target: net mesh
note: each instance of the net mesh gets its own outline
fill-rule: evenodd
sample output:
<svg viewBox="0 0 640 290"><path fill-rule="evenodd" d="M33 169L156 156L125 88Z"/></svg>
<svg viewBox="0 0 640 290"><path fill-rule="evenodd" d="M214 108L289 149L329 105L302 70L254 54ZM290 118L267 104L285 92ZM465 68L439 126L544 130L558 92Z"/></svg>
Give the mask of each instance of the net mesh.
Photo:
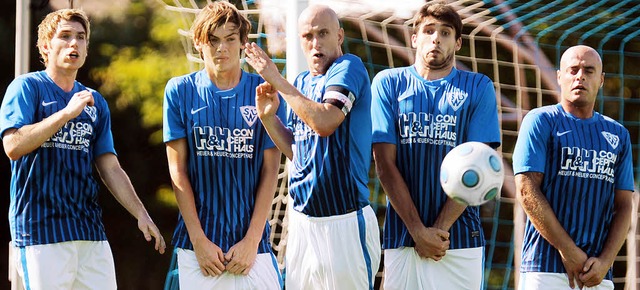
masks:
<svg viewBox="0 0 640 290"><path fill-rule="evenodd" d="M463 45L456 57L456 66L461 69L484 73L493 80L497 92L503 144L500 148L507 169L503 191L494 201L482 206L481 211L487 239L484 289L513 289L517 272L519 242L522 232L524 214L514 202L515 185L510 170L511 156L522 117L533 108L558 102L555 70L562 52L570 46L578 44L590 45L598 50L603 58L606 82L598 97L596 110L611 117L624 125L631 133L636 180L640 175L640 67L632 64L640 64L640 2L636 0L606 0L598 1L576 0L462 0L447 2L456 8L463 20ZM343 51L361 56L371 76L386 68L410 65L414 60L414 51L411 47L411 18L424 1L342 0L314 1L331 6L340 16L345 32ZM249 19L253 25L249 40L257 43L268 52L284 74L286 61L285 14L289 1L264 0L260 1L240 0L232 1ZM280 268L284 269L284 253L286 249L287 201L286 171L283 163L273 204L270 222L272 243ZM184 26L179 32L191 70L202 69L202 63L190 40L189 29L198 10L211 1L179 0L157 0L182 19ZM614 264L614 282L616 288L635 289L637 285L636 236L637 207L634 207L633 225L628 239ZM387 201L375 175L371 170L371 196L372 204L382 222Z"/></svg>

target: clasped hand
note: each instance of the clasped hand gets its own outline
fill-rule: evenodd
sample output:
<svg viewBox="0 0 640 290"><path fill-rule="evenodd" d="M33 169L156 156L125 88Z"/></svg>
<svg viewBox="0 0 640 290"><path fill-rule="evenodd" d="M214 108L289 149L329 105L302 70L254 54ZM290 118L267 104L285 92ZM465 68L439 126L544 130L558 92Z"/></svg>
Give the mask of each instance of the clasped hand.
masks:
<svg viewBox="0 0 640 290"><path fill-rule="evenodd" d="M226 271L232 274L244 275L248 275L255 261L257 254L257 245L254 246L252 243L242 240L230 248L225 255L219 246L207 239L194 244L194 251L203 276L217 276Z"/></svg>

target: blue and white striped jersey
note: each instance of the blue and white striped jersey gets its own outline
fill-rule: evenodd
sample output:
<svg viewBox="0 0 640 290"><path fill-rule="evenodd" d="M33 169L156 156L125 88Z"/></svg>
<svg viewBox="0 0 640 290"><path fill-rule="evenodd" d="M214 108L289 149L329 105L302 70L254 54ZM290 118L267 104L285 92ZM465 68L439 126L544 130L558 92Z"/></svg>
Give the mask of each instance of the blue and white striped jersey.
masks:
<svg viewBox="0 0 640 290"><path fill-rule="evenodd" d="M289 108L288 113L287 125L293 133L293 160L289 168L289 193L294 201L294 209L310 216L321 217L344 214L364 207L369 204L368 174L371 158L371 119L370 112L371 100L370 81L363 63L356 55L346 54L336 59L324 75L312 76L308 71L301 73L296 79L293 85L308 98L317 102L322 102L328 87L337 86L348 90L354 97L353 105L343 121L330 137L321 137L306 124Z"/></svg>
<svg viewBox="0 0 640 290"><path fill-rule="evenodd" d="M389 143L397 146L397 166L404 179L412 198L425 226L429 227L434 224L447 197L441 187L439 180L441 163L447 153L456 146L464 142L475 141L489 143L495 148L500 145L500 136L495 91L489 78L481 74L453 69L449 75L441 79L428 81L421 77L414 66L384 70L376 75L372 83L372 93L373 143ZM450 249L478 247L483 246L485 241L480 221L478 207L468 207L450 229ZM405 225L389 202L388 204L383 236L383 248L390 249L415 245Z"/></svg>
<svg viewBox="0 0 640 290"><path fill-rule="evenodd" d="M205 70L197 72L171 79L166 86L164 100L164 124L163 133L164 143L186 137L189 152L188 161L189 178L194 194L196 208L204 231L208 238L225 252L244 237L249 227L254 208L256 191L259 184L263 158L262 151L275 147L258 117L255 105L255 88L264 81L257 75L243 72L240 81L236 87L228 90L220 90L210 80ZM193 249L184 221L180 214L172 242L174 246L186 249ZM270 249L268 236L270 224L266 224L257 253L269 253ZM278 115L284 119L285 113L284 106L280 105Z"/></svg>
<svg viewBox="0 0 640 290"><path fill-rule="evenodd" d="M11 175L9 221L12 241L19 247L79 240L90 240L97 241L106 240L105 230L101 220L102 211L98 204L98 193L99 185L92 175L95 158L101 154L110 153L115 154L110 125L110 113L105 99L97 92L76 81L71 92L65 92L51 80L44 70L18 76L8 87L0 109L0 135L4 134L7 129L18 128L39 122L64 108L75 93L84 90L91 90L95 102L95 106L87 106L79 116L69 121L37 149L11 162Z"/></svg>
<svg viewBox="0 0 640 290"><path fill-rule="evenodd" d="M524 118L513 155L513 166L515 174L527 172L539 172L544 174L541 189L559 221L578 246L590 257L599 255L606 241L613 214L615 190L634 190L631 144L628 130L612 119L595 112L590 119L579 119L564 111L561 104L532 109ZM522 256L521 272L542 272L565 273L561 257L558 251L546 241L527 218ZM611 269L605 279L612 279Z"/></svg>

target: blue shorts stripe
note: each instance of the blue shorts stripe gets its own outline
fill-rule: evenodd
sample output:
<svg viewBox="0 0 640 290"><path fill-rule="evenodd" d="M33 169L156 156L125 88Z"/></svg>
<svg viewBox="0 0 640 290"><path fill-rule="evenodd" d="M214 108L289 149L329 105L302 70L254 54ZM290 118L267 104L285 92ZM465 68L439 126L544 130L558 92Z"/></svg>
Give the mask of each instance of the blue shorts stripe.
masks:
<svg viewBox="0 0 640 290"><path fill-rule="evenodd" d="M282 274L279 269L275 255L271 251L270 256L271 256L273 265L278 275L279 285L280 283L280 289L283 289L284 287L284 282Z"/></svg>
<svg viewBox="0 0 640 290"><path fill-rule="evenodd" d="M372 278L372 270L371 259L366 243L366 223L363 214L363 210L359 209L357 212L359 235L361 245L367 269L369 284L369 290L373 290L374 284Z"/></svg>
<svg viewBox="0 0 640 290"><path fill-rule="evenodd" d="M26 248L24 247L19 247L20 251L20 258L22 266L24 280L24 284L25 290L31 290L30 284L29 281L28 269L26 261Z"/></svg>

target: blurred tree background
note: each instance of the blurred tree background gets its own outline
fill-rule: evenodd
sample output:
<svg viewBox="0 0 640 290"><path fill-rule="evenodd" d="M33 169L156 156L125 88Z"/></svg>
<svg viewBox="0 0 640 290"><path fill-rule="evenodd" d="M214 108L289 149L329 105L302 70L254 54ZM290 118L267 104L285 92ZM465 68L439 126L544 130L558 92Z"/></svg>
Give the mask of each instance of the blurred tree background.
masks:
<svg viewBox="0 0 640 290"><path fill-rule="evenodd" d="M171 187L162 135L162 100L165 83L172 77L187 73L188 67L182 46L176 32L178 26L177 19L158 6L156 1L132 0L94 1L75 1L73 8L83 8L91 17L91 32L88 58L77 77L78 81L101 92L109 104L112 116L112 128L116 149L122 166L128 174L141 199L169 245L177 217L177 208ZM103 186L100 195L100 200L103 210L103 218L115 261L119 289L162 289L171 258L172 247L168 247L163 256L154 251L152 243L147 243L137 227L137 222L112 196ZM4 7L0 12L0 39L6 44L0 47L0 96L4 96L7 87L14 77L16 13L16 1L6 1ZM8 271L8 244L10 236L6 215L9 201L10 167L9 160L3 152L0 162L0 192L4 193L0 199L0 208L5 214L1 220L2 228L0 239L5 243L0 252L0 272L3 278L0 283L0 289L9 289L10 285L5 276ZM36 44L37 26L46 14L56 9L69 7L70 1L31 0L30 71L44 70L44 66L39 60Z"/></svg>

